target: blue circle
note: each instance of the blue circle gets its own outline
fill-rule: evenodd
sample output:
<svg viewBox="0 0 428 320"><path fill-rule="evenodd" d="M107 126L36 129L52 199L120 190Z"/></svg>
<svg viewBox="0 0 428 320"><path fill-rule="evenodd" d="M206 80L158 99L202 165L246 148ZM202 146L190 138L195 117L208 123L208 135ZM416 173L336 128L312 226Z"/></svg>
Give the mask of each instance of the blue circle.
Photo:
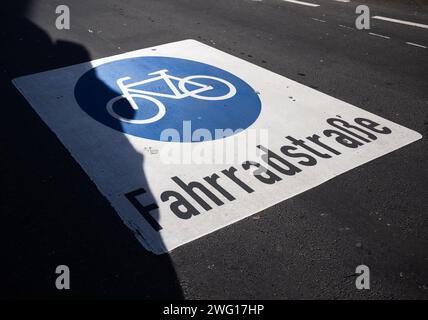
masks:
<svg viewBox="0 0 428 320"><path fill-rule="evenodd" d="M223 138L217 130L227 130L229 136L247 128L256 121L261 111L261 102L255 90L242 80L229 72L207 64L189 60L167 57L154 57L150 56L124 59L107 63L94 68L82 75L76 84L74 94L79 105L89 116L109 127L124 133L153 140L164 141L166 129L175 129L179 136L171 141L192 142L212 140ZM133 108L127 98L122 97L123 92L116 81L126 77L130 77L121 81L128 90L137 108ZM189 129L192 134L199 129L205 129L202 139L196 135L189 135ZM149 121L146 123L134 123L139 121ZM169 76L160 78L161 74ZM192 77L186 80L179 80L188 77ZM151 79L153 81L139 83Z"/></svg>

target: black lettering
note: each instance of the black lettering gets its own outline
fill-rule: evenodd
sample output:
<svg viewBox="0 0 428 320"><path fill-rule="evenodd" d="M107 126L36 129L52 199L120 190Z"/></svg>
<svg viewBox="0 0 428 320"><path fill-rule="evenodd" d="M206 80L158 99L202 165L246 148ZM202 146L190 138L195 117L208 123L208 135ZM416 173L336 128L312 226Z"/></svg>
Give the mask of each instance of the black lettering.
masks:
<svg viewBox="0 0 428 320"><path fill-rule="evenodd" d="M313 166L317 164L317 160L315 158L304 153L294 153L290 152L293 150L297 150L299 149L293 146L282 146L280 150L283 154L289 157L296 158L305 158L306 160L307 161L303 160L298 161L298 163L307 166Z"/></svg>
<svg viewBox="0 0 428 320"><path fill-rule="evenodd" d="M354 139L340 131L332 130L324 130L323 133L325 136L330 137L333 135L337 135L336 136L335 140L339 143L346 147L353 148L358 148L358 147L363 145L364 144L359 141Z"/></svg>
<svg viewBox="0 0 428 320"><path fill-rule="evenodd" d="M155 231L160 231L162 228L157 221L149 212L158 209L157 203L153 203L146 206L144 206L140 203L136 197L142 194L146 193L145 189L141 188L134 191L127 193L125 196L151 226Z"/></svg>
<svg viewBox="0 0 428 320"><path fill-rule="evenodd" d="M321 158L325 158L326 159L331 158L331 155L319 152L316 150L310 147L305 144L305 141L296 139L290 136L285 137L292 142L294 146L299 146L307 150L313 154Z"/></svg>
<svg viewBox="0 0 428 320"><path fill-rule="evenodd" d="M314 135L307 137L307 139L315 144L316 144L329 151L336 155L340 155L341 153L338 151L329 146L324 143L320 141L320 136L319 136L315 134Z"/></svg>
<svg viewBox="0 0 428 320"><path fill-rule="evenodd" d="M236 199L227 191L221 186L217 183L217 181L219 178L220 177L216 174L213 174L213 175L205 177L204 180L206 181L220 193L227 199L230 201L232 201Z"/></svg>
<svg viewBox="0 0 428 320"><path fill-rule="evenodd" d="M389 134L392 132L390 128L384 127L381 129L379 129L375 128L381 124L379 124L371 120L363 118L357 118L353 120L359 125L364 127L377 133L384 134Z"/></svg>
<svg viewBox="0 0 428 320"><path fill-rule="evenodd" d="M301 172L301 169L296 166L285 160L281 157L268 149L261 145L259 145L256 147L262 150L267 153L261 156L261 157L263 161L267 163L269 166L286 175L292 176L296 174L297 173ZM283 165L281 165L277 163L281 163ZM285 166L286 168L283 167Z"/></svg>
<svg viewBox="0 0 428 320"><path fill-rule="evenodd" d="M258 169L253 171L253 175L260 181L266 184L273 184L277 182L282 180L282 179L269 170L258 163L253 161L247 161L242 164L242 167L246 170L247 170L252 166L258 168Z"/></svg>
<svg viewBox="0 0 428 320"><path fill-rule="evenodd" d="M170 208L171 210L178 218L183 219L190 219L191 217L199 214L199 211L186 200L180 193L173 191L166 191L161 194L161 200L164 202L168 201L171 197L175 197L177 201L175 201L170 204ZM181 210L180 207L184 207L182 208L186 210Z"/></svg>
<svg viewBox="0 0 428 320"><path fill-rule="evenodd" d="M360 140L367 143L371 142L371 141L349 130L345 129L346 128L351 129L351 128L363 133L364 134L366 134L368 138L372 140L376 140L377 138L376 136L371 133L361 129L361 128L351 125L347 122L341 119L333 118L329 118L328 120L327 118L327 123L336 128L347 133L347 134L351 135ZM335 122L341 123L343 126L335 124L337 123Z"/></svg>
<svg viewBox="0 0 428 320"><path fill-rule="evenodd" d="M196 201L202 207L207 211L211 210L212 208L209 204L200 197L193 189L198 189L214 202L216 205L220 206L224 204L224 203L209 190L203 185L199 182L193 181L187 184L185 183L179 178L175 176L175 177L170 178L178 185Z"/></svg>
<svg viewBox="0 0 428 320"><path fill-rule="evenodd" d="M248 193L251 193L255 191L251 188L241 180L240 179L236 177L235 172L237 172L237 169L232 166L228 169L222 170L222 173L234 182Z"/></svg>

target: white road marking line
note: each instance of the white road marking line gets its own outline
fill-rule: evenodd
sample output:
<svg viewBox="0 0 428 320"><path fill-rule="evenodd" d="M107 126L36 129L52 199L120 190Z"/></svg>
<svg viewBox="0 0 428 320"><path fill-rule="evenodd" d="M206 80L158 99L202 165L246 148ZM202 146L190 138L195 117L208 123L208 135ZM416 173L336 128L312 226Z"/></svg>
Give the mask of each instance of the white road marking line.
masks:
<svg viewBox="0 0 428 320"><path fill-rule="evenodd" d="M321 5L317 4L311 3L301 1L293 0L283 0L283 1L297 4L313 7L318 7Z"/></svg>
<svg viewBox="0 0 428 320"><path fill-rule="evenodd" d="M428 29L428 25L424 24L407 21L396 19L380 16L372 16L373 19L375 19L387 21L407 25L423 28Z"/></svg>
<svg viewBox="0 0 428 320"><path fill-rule="evenodd" d="M406 44L413 46L414 46L422 48L427 49L427 47L423 45L418 44L410 42L406 42Z"/></svg>
<svg viewBox="0 0 428 320"><path fill-rule="evenodd" d="M313 20L324 23L327 21L315 18L310 18Z"/></svg>
<svg viewBox="0 0 428 320"><path fill-rule="evenodd" d="M338 26L344 28L352 30L354 30L354 28L347 26L339 24Z"/></svg>
<svg viewBox="0 0 428 320"><path fill-rule="evenodd" d="M390 37L374 33L370 32L369 33L369 34L375 36L380 37L386 39L390 39Z"/></svg>
<svg viewBox="0 0 428 320"><path fill-rule="evenodd" d="M333 0L337 2L348 3L351 1L349 0Z"/></svg>

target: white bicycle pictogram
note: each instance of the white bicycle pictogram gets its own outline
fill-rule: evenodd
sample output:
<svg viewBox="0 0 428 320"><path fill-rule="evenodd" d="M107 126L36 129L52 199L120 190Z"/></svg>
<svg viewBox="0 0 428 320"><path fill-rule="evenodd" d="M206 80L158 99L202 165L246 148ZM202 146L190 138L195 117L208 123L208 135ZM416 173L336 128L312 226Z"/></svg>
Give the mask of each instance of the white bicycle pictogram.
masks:
<svg viewBox="0 0 428 320"><path fill-rule="evenodd" d="M134 124L148 124L158 121L163 118L166 113L166 109L164 103L153 97L161 97L173 99L183 99L187 97L191 97L196 99L216 101L217 100L225 100L233 97L237 92L235 87L227 81L220 78L204 75L194 75L181 78L167 74L169 70L165 69L147 74L155 77L148 79L127 84L124 83L132 78L130 77L124 77L117 80L116 82L123 94L109 100L106 106L107 110L111 116L123 122ZM114 109L114 104L122 99L126 99L129 103L133 110L140 110L135 98L147 100L153 102L156 106L158 110L154 116L146 119L129 119L118 114ZM203 95L203 93L216 89L212 86L206 85L193 80L206 79L217 81L227 86L228 90L226 94L219 96L215 96ZM162 80L167 84L172 94L136 89L135 87ZM185 85L191 85L197 87L195 90L188 90ZM178 81L178 89L174 84L172 80Z"/></svg>

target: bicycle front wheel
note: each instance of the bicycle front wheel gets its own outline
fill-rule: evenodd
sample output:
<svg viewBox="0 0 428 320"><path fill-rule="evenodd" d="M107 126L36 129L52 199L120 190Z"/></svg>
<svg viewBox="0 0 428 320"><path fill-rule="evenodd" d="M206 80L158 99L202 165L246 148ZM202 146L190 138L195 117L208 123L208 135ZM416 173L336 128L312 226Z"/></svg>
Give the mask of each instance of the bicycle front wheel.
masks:
<svg viewBox="0 0 428 320"><path fill-rule="evenodd" d="M204 100L209 100L213 101L218 100L224 100L228 99L232 97L237 93L236 88L232 84L225 80L210 76L196 75L192 76L186 77L180 80L178 85L180 90L186 94L194 98ZM224 95L216 96L204 95L205 92L209 92L214 89L220 86L224 86L224 85L228 88L228 92ZM203 80L211 80L208 82L214 82L213 85L207 85L207 90L193 90L197 92L194 93L186 88L186 84L200 86L204 84ZM202 80L202 82L198 82L198 80Z"/></svg>

